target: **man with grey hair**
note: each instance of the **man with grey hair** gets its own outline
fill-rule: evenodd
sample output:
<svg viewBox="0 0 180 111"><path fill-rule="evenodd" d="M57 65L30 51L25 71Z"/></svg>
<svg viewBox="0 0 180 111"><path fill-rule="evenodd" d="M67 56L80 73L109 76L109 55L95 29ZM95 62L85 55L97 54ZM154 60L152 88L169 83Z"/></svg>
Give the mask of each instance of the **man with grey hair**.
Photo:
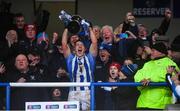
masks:
<svg viewBox="0 0 180 111"><path fill-rule="evenodd" d="M101 29L102 38L102 42L98 45L101 46L105 45L108 46L109 50L110 48L110 53L113 57L113 59L117 60L117 53L116 48L117 50L116 45L114 41L114 38L113 27L108 25L104 25Z"/></svg>

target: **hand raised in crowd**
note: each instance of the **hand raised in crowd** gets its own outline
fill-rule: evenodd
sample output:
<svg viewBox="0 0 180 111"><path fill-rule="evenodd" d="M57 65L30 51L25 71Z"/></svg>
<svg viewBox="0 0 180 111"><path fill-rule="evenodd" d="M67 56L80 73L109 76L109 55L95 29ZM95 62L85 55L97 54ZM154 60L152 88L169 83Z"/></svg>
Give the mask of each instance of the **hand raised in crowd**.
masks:
<svg viewBox="0 0 180 111"><path fill-rule="evenodd" d="M39 60L34 60L28 65L32 66L36 66L39 62Z"/></svg>
<svg viewBox="0 0 180 111"><path fill-rule="evenodd" d="M58 33L56 32L53 33L52 44L55 44L57 42L58 38Z"/></svg>
<svg viewBox="0 0 180 111"><path fill-rule="evenodd" d="M31 61L29 65L32 66L36 66L40 61L40 57L39 56L35 56L31 54L29 54L28 57L29 60Z"/></svg>
<svg viewBox="0 0 180 111"><path fill-rule="evenodd" d="M119 74L118 72L119 78L120 80L125 79L128 77L126 76L120 71Z"/></svg>
<svg viewBox="0 0 180 111"><path fill-rule="evenodd" d="M4 65L3 63L1 66L0 64L0 74L3 74L6 70L5 66Z"/></svg>
<svg viewBox="0 0 180 111"><path fill-rule="evenodd" d="M63 51L62 46L57 46L58 48L59 53L62 54L63 54Z"/></svg>
<svg viewBox="0 0 180 111"><path fill-rule="evenodd" d="M167 19L171 19L172 15L172 13L170 9L168 7L165 11L165 16Z"/></svg>
<svg viewBox="0 0 180 111"><path fill-rule="evenodd" d="M17 32L14 30L9 30L6 35L6 39L8 42L9 47L13 44L18 42L17 36Z"/></svg>

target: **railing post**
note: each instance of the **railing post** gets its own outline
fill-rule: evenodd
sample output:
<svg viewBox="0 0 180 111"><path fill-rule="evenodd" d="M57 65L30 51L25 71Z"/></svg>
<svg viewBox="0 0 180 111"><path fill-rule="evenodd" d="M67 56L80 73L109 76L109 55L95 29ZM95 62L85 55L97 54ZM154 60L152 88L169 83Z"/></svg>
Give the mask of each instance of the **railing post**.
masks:
<svg viewBox="0 0 180 111"><path fill-rule="evenodd" d="M95 107L95 102L94 98L95 94L93 93L95 92L94 89L95 91L94 87L95 89L93 82L90 84L91 90L90 94L91 92L90 96L91 96L90 102L91 100L90 104L91 108L90 106L91 111L94 111Z"/></svg>
<svg viewBox="0 0 180 111"><path fill-rule="evenodd" d="M10 85L7 85L6 88L6 111L10 111Z"/></svg>

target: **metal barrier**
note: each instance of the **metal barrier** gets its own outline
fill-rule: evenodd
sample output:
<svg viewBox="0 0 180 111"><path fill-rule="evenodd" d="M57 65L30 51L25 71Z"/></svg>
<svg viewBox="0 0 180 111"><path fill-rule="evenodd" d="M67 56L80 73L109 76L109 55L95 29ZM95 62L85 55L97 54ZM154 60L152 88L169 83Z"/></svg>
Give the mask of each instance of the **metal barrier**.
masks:
<svg viewBox="0 0 180 111"><path fill-rule="evenodd" d="M95 107L95 103L94 94L95 94L94 90L95 86L134 86L134 87L138 86L142 86L142 83L138 82L116 82L112 83L106 82L107 83L103 82L105 83L101 82L96 82L98 83L91 83L91 111L94 111ZM150 81L149 86L167 86L167 83L165 82L151 83Z"/></svg>
<svg viewBox="0 0 180 111"><path fill-rule="evenodd" d="M6 111L9 111L10 107L10 84L8 83L0 83L0 87L6 87Z"/></svg>
<svg viewBox="0 0 180 111"><path fill-rule="evenodd" d="M95 94L94 90L96 86L134 86L134 87L138 86L142 86L142 84L137 82L123 82L111 83L107 82L105 83L99 82L95 83L91 82L93 83L80 83L64 82L59 83L55 82L51 83L45 82L47 83L0 83L0 86L5 87L6 87L6 111L9 111L10 109L10 87L65 87L82 86L90 86L91 88L91 102L90 100L91 106L91 111L94 111L95 107L95 100L94 98ZM163 82L159 82L161 83L150 83L149 86L167 86L167 83Z"/></svg>

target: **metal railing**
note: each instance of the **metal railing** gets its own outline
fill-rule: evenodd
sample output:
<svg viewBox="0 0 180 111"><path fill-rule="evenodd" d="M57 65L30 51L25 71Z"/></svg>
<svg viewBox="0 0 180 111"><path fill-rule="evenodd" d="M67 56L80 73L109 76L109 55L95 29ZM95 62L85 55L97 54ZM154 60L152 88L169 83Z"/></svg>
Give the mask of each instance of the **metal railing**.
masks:
<svg viewBox="0 0 180 111"><path fill-rule="evenodd" d="M114 83L107 82L103 83L103 82L82 83L65 82L55 82L51 83L53 82L49 82L43 83L40 82L36 83L0 83L0 87L6 87L6 111L10 111L10 93L11 87L72 87L77 86L75 87L80 86L90 86L91 88L91 94L90 92L91 99L90 104L91 102L91 111L94 111L95 107L95 87L100 86L134 86L134 87L138 86L142 86L142 84L138 82L112 82ZM157 83L150 83L149 86L167 86L167 83L165 82L161 82Z"/></svg>

